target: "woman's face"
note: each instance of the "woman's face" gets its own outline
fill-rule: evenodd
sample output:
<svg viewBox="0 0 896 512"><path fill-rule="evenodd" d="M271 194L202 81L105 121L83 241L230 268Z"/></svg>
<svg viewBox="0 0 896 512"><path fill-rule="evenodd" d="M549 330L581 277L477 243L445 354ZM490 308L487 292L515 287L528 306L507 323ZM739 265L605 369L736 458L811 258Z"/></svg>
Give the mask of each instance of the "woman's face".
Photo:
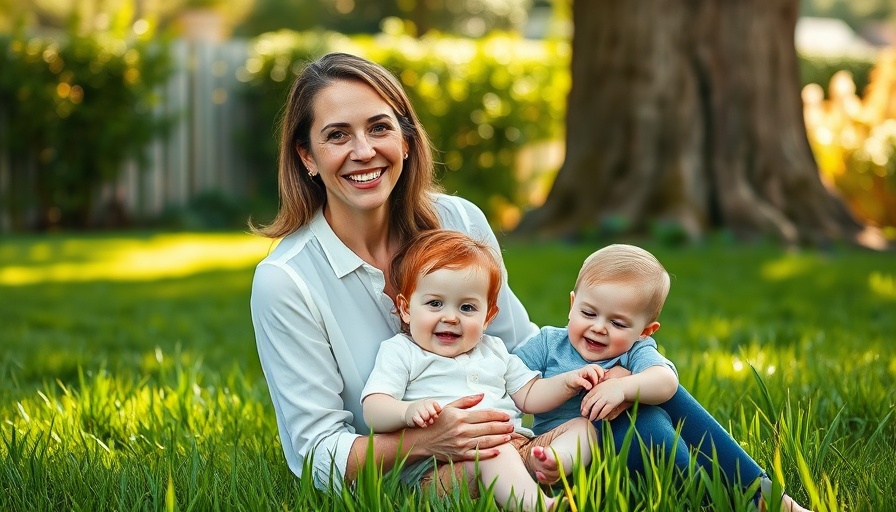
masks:
<svg viewBox="0 0 896 512"><path fill-rule="evenodd" d="M384 207L401 174L407 147L394 110L369 86L359 81L339 80L318 92L314 107L314 121L311 127L309 148L298 150L304 164L313 174L319 174L326 188L329 217L373 211Z"/></svg>

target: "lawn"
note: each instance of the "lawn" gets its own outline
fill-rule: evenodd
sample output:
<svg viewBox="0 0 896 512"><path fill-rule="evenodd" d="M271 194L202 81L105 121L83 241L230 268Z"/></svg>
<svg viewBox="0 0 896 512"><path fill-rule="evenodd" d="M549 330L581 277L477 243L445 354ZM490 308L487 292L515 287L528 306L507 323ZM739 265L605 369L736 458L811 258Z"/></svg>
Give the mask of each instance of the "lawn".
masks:
<svg viewBox="0 0 896 512"><path fill-rule="evenodd" d="M439 501L402 487L369 466L355 492L320 493L287 470L277 435L273 412L256 355L247 303L253 268L272 244L244 234L166 234L7 236L0 242L0 440L0 510L493 510L489 500L473 501L462 495ZM891 346L896 326L896 257L840 247L823 251L787 252L767 245L741 246L721 243L679 248L647 244L673 275L672 290L656 336L663 352L677 364L683 384L723 423L751 454L803 502L818 510L896 510L896 419L896 356ZM711 475L692 478L684 488L675 485L670 471L657 459L647 479L631 479L613 457L608 457L568 482L571 509L593 510L751 510L739 492L730 493ZM537 324L564 324L568 306L568 293L582 259L595 247L580 245L507 243L505 252L511 283Z"/></svg>

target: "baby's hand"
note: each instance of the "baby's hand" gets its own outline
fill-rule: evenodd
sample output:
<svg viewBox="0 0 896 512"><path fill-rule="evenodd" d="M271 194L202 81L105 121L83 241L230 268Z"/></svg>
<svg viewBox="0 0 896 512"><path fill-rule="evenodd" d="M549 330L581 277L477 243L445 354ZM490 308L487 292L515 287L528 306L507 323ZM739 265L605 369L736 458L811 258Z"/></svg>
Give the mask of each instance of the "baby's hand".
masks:
<svg viewBox="0 0 896 512"><path fill-rule="evenodd" d="M416 426L421 427L425 427L433 424L441 412L441 408L437 401L432 399L424 399L410 403L405 413L405 423L410 427Z"/></svg>
<svg viewBox="0 0 896 512"><path fill-rule="evenodd" d="M592 421L599 419L610 419L611 414L615 418L614 411L625 399L624 391L618 379L610 379L605 381L600 385L593 388L583 399L581 405L581 415Z"/></svg>
<svg viewBox="0 0 896 512"><path fill-rule="evenodd" d="M583 374L582 376L589 381L593 385L585 389L591 389L592 387L597 385L605 379L606 370L600 366L595 364L588 364L580 370Z"/></svg>
<svg viewBox="0 0 896 512"><path fill-rule="evenodd" d="M597 365L590 364L578 369L567 373L566 386L571 390L577 392L581 389L590 390L602 381L605 373L604 369Z"/></svg>

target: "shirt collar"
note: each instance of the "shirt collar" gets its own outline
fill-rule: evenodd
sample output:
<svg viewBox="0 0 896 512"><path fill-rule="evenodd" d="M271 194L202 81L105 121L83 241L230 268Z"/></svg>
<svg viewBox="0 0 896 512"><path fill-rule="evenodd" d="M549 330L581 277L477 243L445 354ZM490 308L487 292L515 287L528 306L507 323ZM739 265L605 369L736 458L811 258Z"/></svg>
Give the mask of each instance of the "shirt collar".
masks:
<svg viewBox="0 0 896 512"><path fill-rule="evenodd" d="M352 251L340 240L326 220L323 213L322 207L317 212L311 221L310 226L311 231L318 240L335 274L338 278L342 278L360 267L364 264L363 260Z"/></svg>

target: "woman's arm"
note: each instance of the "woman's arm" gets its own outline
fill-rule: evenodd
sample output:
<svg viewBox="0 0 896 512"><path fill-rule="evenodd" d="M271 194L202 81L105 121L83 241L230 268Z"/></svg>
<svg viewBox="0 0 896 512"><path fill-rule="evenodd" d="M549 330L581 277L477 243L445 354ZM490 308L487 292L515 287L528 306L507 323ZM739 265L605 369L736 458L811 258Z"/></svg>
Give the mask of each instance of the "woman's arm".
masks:
<svg viewBox="0 0 896 512"><path fill-rule="evenodd" d="M321 313L307 284L293 269L264 263L257 268L254 278L250 305L259 357L276 414L278 428L285 456L291 470L297 475L301 475L309 458L313 459L312 476L316 486L326 489L331 479L339 483L353 445L358 435L351 426L352 414L346 407L340 392L347 387L327 335ZM333 467L339 474L331 475Z"/></svg>
<svg viewBox="0 0 896 512"><path fill-rule="evenodd" d="M506 413L494 410L467 410L480 402L484 398L481 394L461 398L445 406L434 423L426 428L409 428L390 433L376 434L357 438L352 445L344 476L346 481L355 481L359 470L365 464L371 436L373 440L373 455L385 470L391 469L401 457L407 456L407 464L433 456L442 461L461 461L492 458L498 455L496 447L509 441L513 428Z"/></svg>

